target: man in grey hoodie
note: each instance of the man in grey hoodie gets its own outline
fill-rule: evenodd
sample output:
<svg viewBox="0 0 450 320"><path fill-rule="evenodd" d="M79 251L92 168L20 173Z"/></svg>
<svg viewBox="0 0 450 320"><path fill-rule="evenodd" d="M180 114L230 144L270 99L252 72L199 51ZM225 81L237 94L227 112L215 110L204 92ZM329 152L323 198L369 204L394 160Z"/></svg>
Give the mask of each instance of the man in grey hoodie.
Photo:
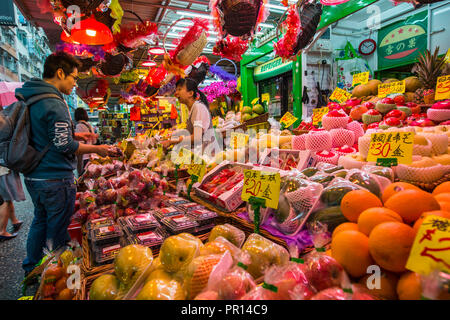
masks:
<svg viewBox="0 0 450 320"><path fill-rule="evenodd" d="M27 256L22 266L26 274L32 271L43 256L43 248L48 246L51 251L64 246L70 239L67 229L70 223L74 210L76 194L76 188L73 171L76 167L76 155L91 153L96 153L101 156L114 155L115 150L112 146L104 145L91 145L80 143L96 136L92 133L75 133L74 127L67 103L65 103L62 93L69 95L76 84L78 76L79 61L71 55L63 52L58 52L49 55L44 63L43 80L35 78L25 83L22 88L16 89L16 94L20 94L26 99L36 95L47 93L55 94L61 98L49 98L41 100L30 106L31 138L31 143L37 151L42 151L49 143L51 146L37 167L30 173L25 176L25 184L35 206L34 217L27 240Z"/></svg>

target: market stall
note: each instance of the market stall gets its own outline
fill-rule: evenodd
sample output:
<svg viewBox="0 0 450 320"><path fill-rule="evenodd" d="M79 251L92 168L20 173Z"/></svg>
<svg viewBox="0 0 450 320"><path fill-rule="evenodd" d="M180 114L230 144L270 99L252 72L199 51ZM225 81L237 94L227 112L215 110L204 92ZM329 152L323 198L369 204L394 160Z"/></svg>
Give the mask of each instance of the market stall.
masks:
<svg viewBox="0 0 450 320"><path fill-rule="evenodd" d="M268 1L212 2L210 19L218 39L212 52L235 65L235 72L228 72L202 54L211 31L205 18L181 18L173 21L162 34L150 20L124 25L101 47L85 44L83 56L74 42L66 41L64 48L86 59L85 77L102 76L85 96L92 108L107 107L114 81L122 84L119 101L126 106L122 112L100 112L101 132L111 134L120 120L123 132L113 142L122 152L116 157L91 157L83 175L79 177L75 213L69 230L73 240L70 248L62 252L50 252L29 278L38 275L41 285L34 299L119 300L367 300L448 299L450 253L444 242L450 223L450 96L448 90L450 80L449 57L431 41L430 30L418 27L435 9L449 10L449 1L420 8L413 20L397 21L379 28L378 68L373 67L374 58L364 59L350 41L333 42L337 34L326 30L334 23L345 24L345 18L375 2L351 1L304 1L284 3L275 28L275 37L255 38L258 26L267 20ZM221 149L208 153L202 145L193 147L195 125L206 136L202 121L211 127ZM143 48L148 52L148 72L140 77L132 72L139 66L132 63L129 53ZM400 51L385 55L387 40L410 45L415 55L404 61ZM315 102L305 100L314 70L320 73L328 73L326 81L312 81L316 91ZM207 108L199 92L205 93L209 103L217 106L217 114L194 114L193 105ZM168 35L185 19L189 23L169 50ZM82 279L78 288L68 288L66 276L78 267ZM380 272L380 285L376 288L369 286L370 268ZM52 14L67 18L64 6L54 0ZM161 42L159 64L147 45ZM98 11L112 10L115 22L120 14L116 1ZM406 74L388 68L409 65L412 69ZM215 77L213 82L198 89L206 75ZM188 143L176 134L189 127ZM63 38L77 35L69 32L62 18ZM427 45L415 46L411 40L430 39ZM397 33L411 24L408 37ZM352 63L358 64L358 69L347 68ZM193 102L182 107L180 100Z"/></svg>

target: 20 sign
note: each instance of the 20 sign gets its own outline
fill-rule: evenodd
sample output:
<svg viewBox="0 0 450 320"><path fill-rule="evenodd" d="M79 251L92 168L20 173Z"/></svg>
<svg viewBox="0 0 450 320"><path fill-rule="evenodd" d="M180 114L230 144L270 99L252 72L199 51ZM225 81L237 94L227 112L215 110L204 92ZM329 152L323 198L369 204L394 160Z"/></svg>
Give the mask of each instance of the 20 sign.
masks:
<svg viewBox="0 0 450 320"><path fill-rule="evenodd" d="M241 197L243 201L248 201L251 196L266 200L265 201L265 206L273 208L277 210L278 206L280 187L280 173L269 172L254 170L244 170L244 184L242 192Z"/></svg>

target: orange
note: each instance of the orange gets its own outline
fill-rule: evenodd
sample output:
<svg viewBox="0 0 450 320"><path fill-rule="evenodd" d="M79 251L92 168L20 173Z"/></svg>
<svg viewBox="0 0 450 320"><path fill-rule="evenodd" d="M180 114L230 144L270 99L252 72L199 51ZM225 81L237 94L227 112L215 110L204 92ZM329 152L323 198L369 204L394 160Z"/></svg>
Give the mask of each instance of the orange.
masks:
<svg viewBox="0 0 450 320"><path fill-rule="evenodd" d="M396 274L388 272L382 270L379 284L379 288L369 288L373 285L377 285L376 281L372 280L374 275L369 274L364 277L360 279L359 283L366 287L366 288L370 290L370 293L378 296L385 299L390 300L397 300L397 294L396 289L397 287L398 277Z"/></svg>
<svg viewBox="0 0 450 320"><path fill-rule="evenodd" d="M354 190L347 193L342 199L340 207L342 213L349 221L353 222L357 222L360 213L367 209L374 207L382 207L382 203L380 199L372 193L366 190Z"/></svg>
<svg viewBox="0 0 450 320"><path fill-rule="evenodd" d="M383 191L382 196L382 200L384 204L390 197L398 192L405 190L411 189L416 190L420 190L417 186L404 182L396 182L387 186L385 190Z"/></svg>
<svg viewBox="0 0 450 320"><path fill-rule="evenodd" d="M358 231L350 230L339 232L332 240L331 246L333 257L335 260L339 262L348 274L354 277L360 277L366 274L368 266L372 265L373 261L369 253L369 240L366 235Z"/></svg>
<svg viewBox="0 0 450 320"><path fill-rule="evenodd" d="M433 190L432 194L435 195L442 193L449 193L450 191L450 181L446 181L439 185Z"/></svg>
<svg viewBox="0 0 450 320"><path fill-rule="evenodd" d="M324 253L327 255L331 257L332 257L332 253L331 249L329 249Z"/></svg>
<svg viewBox="0 0 450 320"><path fill-rule="evenodd" d="M440 193L436 195L434 195L434 198L439 202L450 202L450 192L445 192L447 193Z"/></svg>
<svg viewBox="0 0 450 320"><path fill-rule="evenodd" d="M422 293L421 283L419 274L412 272L407 271L401 275L397 284L397 289L396 289L399 300L421 300Z"/></svg>
<svg viewBox="0 0 450 320"><path fill-rule="evenodd" d="M378 265L388 271L397 272L401 272L405 271L405 266L408 259L415 236L414 229L405 224L398 222L384 222L375 227L370 234L369 239L369 251L372 257Z"/></svg>
<svg viewBox="0 0 450 320"><path fill-rule="evenodd" d="M385 207L394 211L400 215L403 219L405 223L411 223L417 220L423 212L429 211L440 210L439 204L435 198L430 193L420 190L405 190L397 193L391 196L385 203Z"/></svg>
<svg viewBox="0 0 450 320"><path fill-rule="evenodd" d="M439 202L438 202L440 206L441 210L450 212L450 202L447 202L441 201Z"/></svg>
<svg viewBox="0 0 450 320"><path fill-rule="evenodd" d="M356 223L350 222L345 222L336 227L332 234L332 239L340 232L347 230L351 230L358 231L358 226Z"/></svg>
<svg viewBox="0 0 450 320"><path fill-rule="evenodd" d="M358 219L358 227L359 231L369 236L373 228L379 224L385 222L403 222L401 216L395 212L389 209L382 207L373 207L375 208L370 208L363 211L360 215Z"/></svg>
<svg viewBox="0 0 450 320"><path fill-rule="evenodd" d="M416 235L423 221L426 217L426 216L433 215L434 215L450 219L450 212L446 211L438 210L434 211L432 211L424 212L420 217L415 223L413 227L415 233Z"/></svg>

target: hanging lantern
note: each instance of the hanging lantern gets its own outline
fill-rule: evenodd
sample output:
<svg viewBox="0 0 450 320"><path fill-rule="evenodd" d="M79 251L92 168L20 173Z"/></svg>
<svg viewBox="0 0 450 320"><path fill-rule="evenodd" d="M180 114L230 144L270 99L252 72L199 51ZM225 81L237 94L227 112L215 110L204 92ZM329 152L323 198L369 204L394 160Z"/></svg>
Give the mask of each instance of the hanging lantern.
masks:
<svg viewBox="0 0 450 320"><path fill-rule="evenodd" d="M61 35L61 40L68 42L83 44L92 45L104 45L113 42L113 36L111 30L104 24L96 20L92 17L82 20L78 25L78 29L76 26L72 28L70 37L63 31Z"/></svg>

